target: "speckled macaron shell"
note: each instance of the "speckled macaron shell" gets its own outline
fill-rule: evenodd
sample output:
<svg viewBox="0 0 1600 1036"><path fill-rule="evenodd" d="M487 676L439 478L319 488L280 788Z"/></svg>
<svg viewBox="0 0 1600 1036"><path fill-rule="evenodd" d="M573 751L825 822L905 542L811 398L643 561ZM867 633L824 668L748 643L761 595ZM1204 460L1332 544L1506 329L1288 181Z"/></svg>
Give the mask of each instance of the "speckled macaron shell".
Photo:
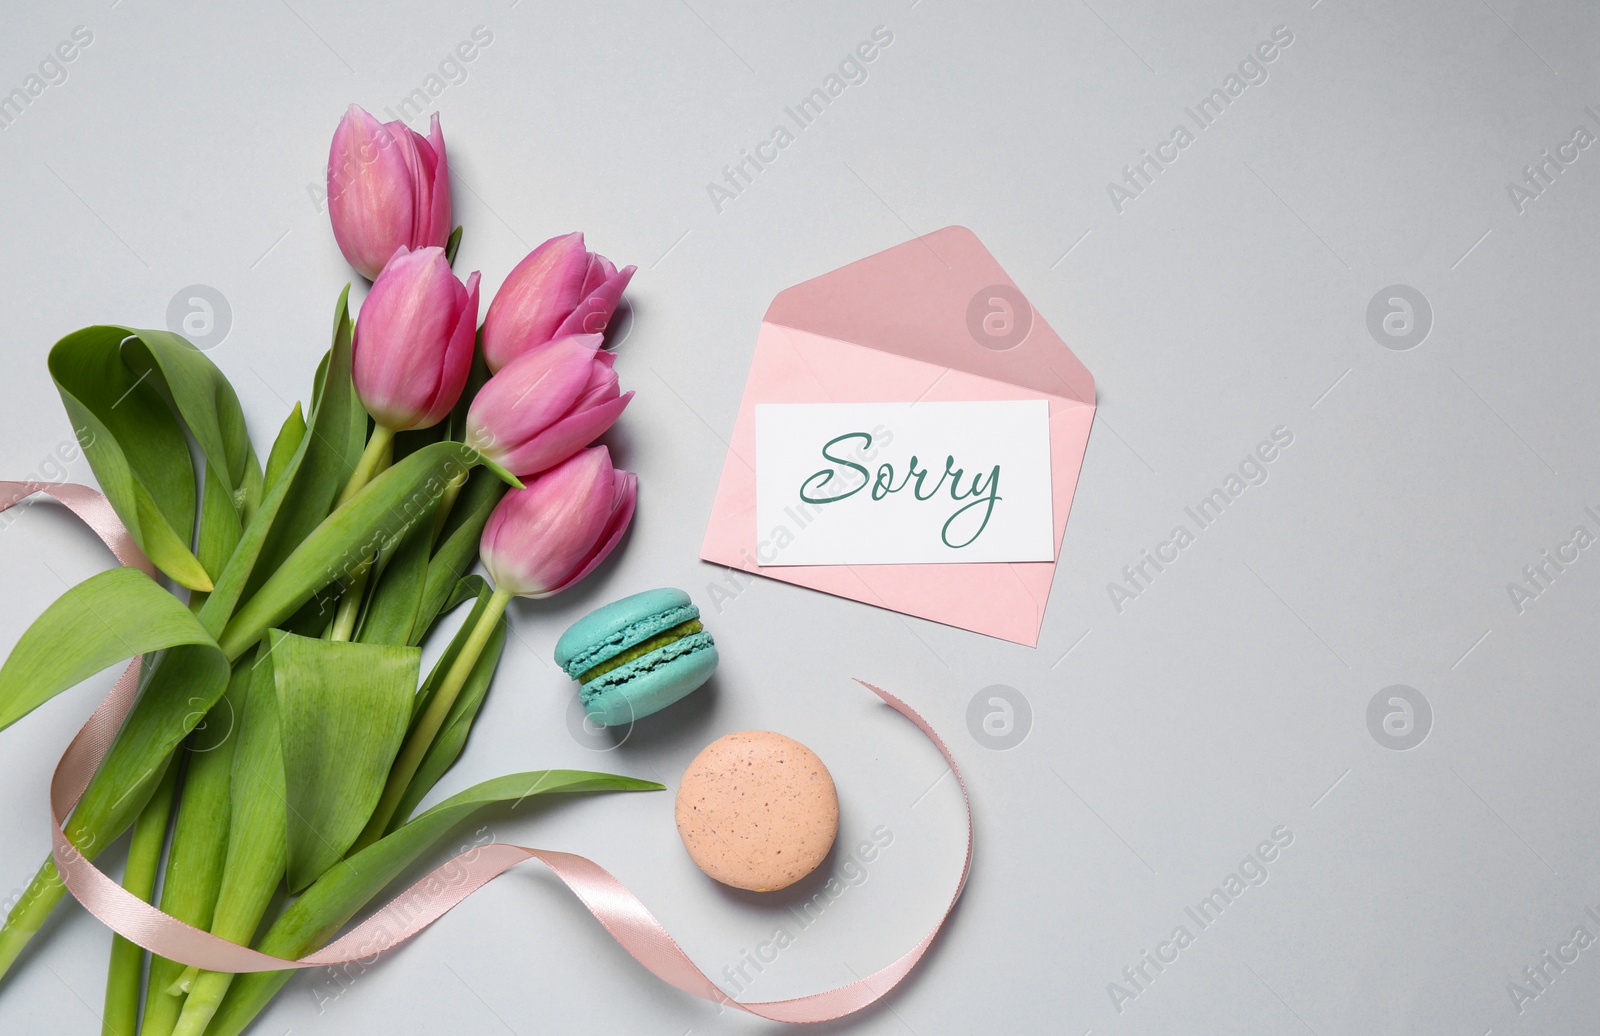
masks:
<svg viewBox="0 0 1600 1036"><path fill-rule="evenodd" d="M784 888L812 873L828 854L838 832L839 812L837 793L829 771L812 750L783 735L765 730L729 734L713 742L695 758L683 775L676 798L676 824L689 856L707 875L724 884L751 891L774 891Z"/></svg>

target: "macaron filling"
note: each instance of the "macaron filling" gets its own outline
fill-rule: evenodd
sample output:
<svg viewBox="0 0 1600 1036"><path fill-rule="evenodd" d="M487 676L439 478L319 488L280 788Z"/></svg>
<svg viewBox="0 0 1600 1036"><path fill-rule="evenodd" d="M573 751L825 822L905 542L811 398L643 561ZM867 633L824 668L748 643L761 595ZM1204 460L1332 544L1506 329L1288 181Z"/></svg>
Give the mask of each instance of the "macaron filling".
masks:
<svg viewBox="0 0 1600 1036"><path fill-rule="evenodd" d="M649 615L607 633L595 642L577 651L563 662L559 656L559 646L557 660L569 675L582 682L590 678L587 674L604 663L638 645L691 620L699 619L699 610L692 604L686 604ZM569 636L584 624L580 624L569 631Z"/></svg>
<svg viewBox="0 0 1600 1036"><path fill-rule="evenodd" d="M702 632L703 626L697 616L680 623L598 663L577 677L580 683L587 684L614 670L675 641Z"/></svg>
<svg viewBox="0 0 1600 1036"><path fill-rule="evenodd" d="M624 664L583 682L580 687L579 697L586 707L608 693L643 677L686 656L707 650L715 650L713 638L709 632L700 630L662 644L646 654L637 657Z"/></svg>

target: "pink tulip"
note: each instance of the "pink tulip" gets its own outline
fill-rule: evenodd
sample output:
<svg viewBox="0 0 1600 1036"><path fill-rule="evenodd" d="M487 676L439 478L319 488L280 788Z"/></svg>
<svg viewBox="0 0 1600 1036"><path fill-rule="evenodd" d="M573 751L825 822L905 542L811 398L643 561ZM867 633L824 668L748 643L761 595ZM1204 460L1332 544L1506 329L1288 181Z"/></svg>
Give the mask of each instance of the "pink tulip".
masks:
<svg viewBox="0 0 1600 1036"><path fill-rule="evenodd" d="M518 476L533 475L563 461L604 433L615 421L634 394L620 395L613 354L600 349L601 335L568 335L515 359L487 381L472 402L466 424L466 442Z"/></svg>
<svg viewBox="0 0 1600 1036"><path fill-rule="evenodd" d="M360 311L354 335L353 379L360 400L379 425L393 432L430 427L451 412L463 390L472 361L479 297L479 274L473 271L464 286L453 274L440 247L428 247L413 251L398 249L377 278Z"/></svg>
<svg viewBox="0 0 1600 1036"><path fill-rule="evenodd" d="M494 298L485 317L482 342L490 371L498 371L517 357L556 338L572 334L597 334L604 331L636 267L630 266L619 271L608 259L585 250L583 234L575 232L548 240L533 250L509 275Z"/></svg>
<svg viewBox="0 0 1600 1036"><path fill-rule="evenodd" d="M480 542L480 556L498 591L533 598L551 596L584 578L615 548L633 515L637 493L637 475L612 468L609 451L602 446L585 449L530 481L525 489L508 492L489 517Z"/></svg>
<svg viewBox="0 0 1600 1036"><path fill-rule="evenodd" d="M346 259L364 276L373 281L397 248L415 249L444 245L451 231L451 209L447 158L438 114L433 115L429 138L424 138L399 120L385 124L354 104L340 122L332 140L328 171L328 206L335 236Z"/></svg>

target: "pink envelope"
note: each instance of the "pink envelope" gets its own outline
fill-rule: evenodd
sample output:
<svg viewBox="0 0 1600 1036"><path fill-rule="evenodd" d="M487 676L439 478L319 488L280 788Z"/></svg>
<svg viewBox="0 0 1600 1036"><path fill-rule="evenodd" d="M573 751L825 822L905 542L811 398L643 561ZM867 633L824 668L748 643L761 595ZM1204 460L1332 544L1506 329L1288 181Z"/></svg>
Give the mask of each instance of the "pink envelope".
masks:
<svg viewBox="0 0 1600 1036"><path fill-rule="evenodd" d="M756 529L755 406L760 403L1046 400L1049 405L1055 551L1057 560L1095 410L1094 378L1025 298L971 231L954 225L894 247L785 290L772 301L763 321L701 554L704 560L1030 646L1036 646L1056 562L821 566L762 566L767 534Z"/></svg>

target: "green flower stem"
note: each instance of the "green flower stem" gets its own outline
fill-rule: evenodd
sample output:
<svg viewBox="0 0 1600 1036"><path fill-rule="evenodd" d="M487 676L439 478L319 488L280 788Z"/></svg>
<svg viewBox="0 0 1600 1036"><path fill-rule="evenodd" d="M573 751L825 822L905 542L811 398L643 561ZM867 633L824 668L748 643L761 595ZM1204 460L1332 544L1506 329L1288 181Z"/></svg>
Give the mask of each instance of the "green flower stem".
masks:
<svg viewBox="0 0 1600 1036"><path fill-rule="evenodd" d="M446 485L441 496L436 514L432 535L433 543L437 545L446 525L455 504L468 479L469 474L463 474L459 479L453 480Z"/></svg>
<svg viewBox="0 0 1600 1036"><path fill-rule="evenodd" d="M285 871L286 846L281 734L275 705L274 681L269 671L255 668L250 682L233 762L226 861L209 931L218 937L242 945L249 945ZM177 1036L202 1036L234 975L203 970L193 980L174 1031Z"/></svg>
<svg viewBox="0 0 1600 1036"><path fill-rule="evenodd" d="M175 1036L203 1036L208 1025L215 1014L235 976L229 973L204 971L199 973L185 1001L182 1013L174 1031ZM249 941L249 937L245 936L234 940L242 944Z"/></svg>
<svg viewBox="0 0 1600 1036"><path fill-rule="evenodd" d="M196 978L200 977L200 969L191 964L186 969L182 969L166 988L165 993L179 1001L178 1007L182 1007L182 998L186 998L194 987ZM173 1022L174 1029L178 1024L178 1018L174 1017Z"/></svg>
<svg viewBox="0 0 1600 1036"><path fill-rule="evenodd" d="M352 575L338 606L329 639L336 642L347 642L353 640L373 565L369 562Z"/></svg>
<svg viewBox="0 0 1600 1036"><path fill-rule="evenodd" d="M335 509L348 501L374 477L392 465L394 432L377 423L357 466L335 504ZM353 575L337 609L330 639L334 641L348 641L352 639L358 621L370 571L370 564Z"/></svg>
<svg viewBox="0 0 1600 1036"><path fill-rule="evenodd" d="M231 812L231 767L238 739L235 727L252 671L248 663L237 666L228 690L191 740L182 793L167 862L160 907L166 913L203 930L209 930L222 880ZM160 956L151 957L140 1036L171 1036L183 1006L183 994L169 991L185 972L185 965Z"/></svg>
<svg viewBox="0 0 1600 1036"><path fill-rule="evenodd" d="M189 964L165 990L167 994L175 998L184 997L193 986L195 979L200 975L200 968Z"/></svg>
<svg viewBox="0 0 1600 1036"><path fill-rule="evenodd" d="M392 461L392 450L395 433L382 425L377 423L355 470L336 501L335 509L347 502L373 478L387 468Z"/></svg>
<svg viewBox="0 0 1600 1036"><path fill-rule="evenodd" d="M385 472L394 461L395 433L382 425L373 425L373 433L362 455L333 508L338 510L375 478ZM334 614L331 640L346 641L355 636L355 622L362 617L362 599L366 594L366 575L372 569L368 566L350 577L350 583L339 600L339 611Z"/></svg>
<svg viewBox="0 0 1600 1036"><path fill-rule="evenodd" d="M324 519L305 506L305 500L324 500L329 483L348 461L344 435L357 415L366 424L351 396L350 371L351 322L342 295L335 322L334 343L319 382L320 402L311 428L295 430L292 420L288 439L281 435L279 445L294 443L275 453L277 478L297 478L303 470L307 481L302 492L287 497L288 485L279 485L268 513L255 512L245 531L230 560L240 562L231 582L224 578L224 594L213 593L200 603L201 625L214 637L221 636L257 563L263 561L262 574L282 567L284 548L293 544ZM172 753L152 738L171 726L166 704L184 692L182 679L156 684L160 671L181 656L175 651L155 656L163 661L150 668L151 679L141 693L108 758L70 818L66 833L89 860L131 825L156 783L150 778ZM223 461L231 469L237 453L246 457L242 518L254 512L251 495L259 492L259 475L253 490L248 472L254 464L235 397L219 373L214 383L201 384L173 373L198 356L187 343L167 342L187 358L173 367L156 358L167 385L185 416L210 465ZM66 892L53 860L48 856L0 928L0 981L4 978ZM117 408L115 403L103 410L118 409L118 425L102 438L114 446L117 436L155 414L164 419L168 405L157 396L130 397L137 406ZM113 359L121 353L132 330L103 326L83 342L88 354ZM162 560L187 572L185 559L196 560L183 548L187 535L168 540L141 538L141 544L157 542ZM230 640L231 661L245 655L281 616L254 620L255 634L244 633ZM63 364L69 359L83 386L110 388L96 363L63 353ZM103 455L117 477L102 480L109 486L124 485L124 493L141 482L131 474L120 449ZM99 419L63 386L64 399L76 425L107 430ZM172 536L161 511L126 497L121 503L112 500L120 514L153 515L151 521ZM189 440L175 427L172 454L182 456L187 470ZM372 456L365 478L372 478L370 469L387 457L387 444L374 448L368 443ZM214 415L196 425L192 416L208 417L217 405L226 411L220 431ZM269 542L268 533L281 522L287 542L275 545ZM234 439L236 449L212 450L217 434ZM145 436L137 455L148 461L157 445ZM191 588L218 589L207 576L184 583ZM167 347L152 339L144 347L162 353ZM176 512L193 514L196 503L192 500ZM278 513L287 498L295 502L288 510ZM199 658L203 655L185 651L183 658ZM303 436L315 436L315 448ZM133 745L119 756L118 747ZM145 740L133 741L133 734L141 734ZM273 549L263 560L262 550Z"/></svg>
<svg viewBox="0 0 1600 1036"><path fill-rule="evenodd" d="M358 852L382 837L390 825L395 810L443 724L514 594L497 588L432 700L410 731L392 768L378 804L367 826L350 851Z"/></svg>
<svg viewBox="0 0 1600 1036"><path fill-rule="evenodd" d="M157 789L135 823L122 884L128 891L147 903L152 899L171 813L179 768L175 760L169 760ZM119 935L113 935L102 1021L102 1036L134 1036L138 1026L141 983L145 950Z"/></svg>
<svg viewBox="0 0 1600 1036"><path fill-rule="evenodd" d="M269 628L287 618L304 598L294 599L301 581L323 563L306 556L291 555L247 601L211 596L201 611L212 613L204 627L218 637L225 659L236 661L253 649ZM359 542L359 536L393 521L394 497L413 491L430 473L443 470L454 462L474 466L482 461L464 447L451 443L437 443L418 450L395 467L407 469L404 476L363 504L359 491L348 503L350 514L327 516L309 534L309 542L337 555L340 545ZM80 803L68 827L68 834L87 858L93 859L109 842L126 830L154 787L156 769L140 759L137 772L107 776L104 770L90 786L87 803ZM6 975L66 893L52 859L47 858L0 929L0 980ZM375 466L384 460L388 447L371 450L372 464L358 463L358 468ZM120 798L111 801L103 791L125 787ZM166 699L153 697L149 687L139 701ZM170 686L162 687L163 696L179 692ZM134 717L146 715L136 706Z"/></svg>
<svg viewBox="0 0 1600 1036"><path fill-rule="evenodd" d="M134 823L138 813L148 802L172 757L172 752L165 752L151 767L138 762L139 773L108 771L105 763L96 777L96 782L109 772L113 787L125 788L119 801L107 804L104 796L87 804L81 800L64 827L67 837L86 860L92 860ZM52 855L48 855L0 929L0 980L7 974L28 943L40 930L53 909L60 903L66 891ZM172 686L156 686L155 681L163 678L159 667L154 667L150 684L142 691L144 695L173 693ZM96 794L96 784L92 782L84 797L91 800ZM125 726L119 737L127 735L129 728Z"/></svg>
<svg viewBox="0 0 1600 1036"><path fill-rule="evenodd" d="M481 809L555 794L663 790L659 783L583 771L547 770L506 775L471 787L422 812L362 852L352 855L345 865L332 868L283 912L256 944L259 951L291 960L324 945L382 890L438 845L443 837ZM208 1030L206 1036L239 1036L285 983L299 971L283 970L239 975ZM272 1036L269 1030L256 1029L260 1036Z"/></svg>
<svg viewBox="0 0 1600 1036"><path fill-rule="evenodd" d="M65 887L57 871L52 857L48 857L10 913L4 926L0 928L0 976L5 975L28 943L38 932L64 894Z"/></svg>

